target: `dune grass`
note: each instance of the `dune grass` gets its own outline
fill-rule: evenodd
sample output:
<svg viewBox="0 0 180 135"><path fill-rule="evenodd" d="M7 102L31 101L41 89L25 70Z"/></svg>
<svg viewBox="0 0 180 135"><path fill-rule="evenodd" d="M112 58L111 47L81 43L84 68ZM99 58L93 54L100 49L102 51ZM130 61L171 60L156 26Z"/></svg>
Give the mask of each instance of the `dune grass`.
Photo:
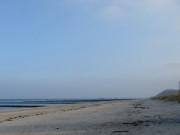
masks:
<svg viewBox="0 0 180 135"><path fill-rule="evenodd" d="M168 101L176 101L180 103L180 97L179 92L176 92L174 93L162 96L160 96L152 98L153 99L163 100Z"/></svg>

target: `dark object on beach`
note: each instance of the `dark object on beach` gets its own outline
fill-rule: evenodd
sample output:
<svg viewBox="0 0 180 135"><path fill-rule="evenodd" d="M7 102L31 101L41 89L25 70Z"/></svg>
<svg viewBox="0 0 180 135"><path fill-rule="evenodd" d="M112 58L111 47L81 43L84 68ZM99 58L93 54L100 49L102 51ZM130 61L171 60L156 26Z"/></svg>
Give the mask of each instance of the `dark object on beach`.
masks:
<svg viewBox="0 0 180 135"><path fill-rule="evenodd" d="M128 132L130 131L124 130L117 130L119 131L114 131L111 133L121 133Z"/></svg>
<svg viewBox="0 0 180 135"><path fill-rule="evenodd" d="M135 108L146 109L145 107L133 107Z"/></svg>
<svg viewBox="0 0 180 135"><path fill-rule="evenodd" d="M130 125L137 126L140 124L136 122L131 122L133 123L122 123L125 124Z"/></svg>
<svg viewBox="0 0 180 135"><path fill-rule="evenodd" d="M128 123L122 123L124 124L128 124L126 125L130 124L128 125L138 126L142 124L143 123L145 122L141 120L139 120L135 122L129 122L131 123L126 122Z"/></svg>

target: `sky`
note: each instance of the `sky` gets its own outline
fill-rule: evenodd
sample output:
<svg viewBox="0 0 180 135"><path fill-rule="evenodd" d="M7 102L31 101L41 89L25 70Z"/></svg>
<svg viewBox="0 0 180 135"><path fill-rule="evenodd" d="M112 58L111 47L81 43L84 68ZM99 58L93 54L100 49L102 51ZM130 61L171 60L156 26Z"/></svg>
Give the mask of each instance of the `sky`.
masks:
<svg viewBox="0 0 180 135"><path fill-rule="evenodd" d="M180 1L178 0L84 0L0 0L0 98L132 98L151 97L168 88L173 88L177 89L180 77Z"/></svg>

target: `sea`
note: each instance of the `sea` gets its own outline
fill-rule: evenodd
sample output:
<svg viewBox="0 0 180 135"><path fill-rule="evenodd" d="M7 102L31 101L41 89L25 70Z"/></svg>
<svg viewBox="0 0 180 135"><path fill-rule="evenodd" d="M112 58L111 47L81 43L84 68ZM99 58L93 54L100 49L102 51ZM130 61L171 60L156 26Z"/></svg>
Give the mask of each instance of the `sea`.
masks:
<svg viewBox="0 0 180 135"><path fill-rule="evenodd" d="M0 111L3 110L9 110L20 109L27 108L40 107L51 106L67 104L75 104L82 103L95 102L106 101L121 100L119 99L0 99Z"/></svg>

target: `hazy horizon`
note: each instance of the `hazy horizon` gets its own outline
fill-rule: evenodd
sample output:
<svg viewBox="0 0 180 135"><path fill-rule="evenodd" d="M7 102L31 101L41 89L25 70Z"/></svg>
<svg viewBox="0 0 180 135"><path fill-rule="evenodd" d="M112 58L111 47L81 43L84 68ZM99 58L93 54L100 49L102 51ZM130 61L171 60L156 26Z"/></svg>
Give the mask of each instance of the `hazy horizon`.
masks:
<svg viewBox="0 0 180 135"><path fill-rule="evenodd" d="M172 88L177 89L180 78L180 37L180 1L176 0L139 0L135 1L129 0L55 0L17 0L15 1L9 0L0 1L0 30L0 55L1 61L0 72L0 99L19 98L129 98L150 97L155 95L165 89Z"/></svg>

